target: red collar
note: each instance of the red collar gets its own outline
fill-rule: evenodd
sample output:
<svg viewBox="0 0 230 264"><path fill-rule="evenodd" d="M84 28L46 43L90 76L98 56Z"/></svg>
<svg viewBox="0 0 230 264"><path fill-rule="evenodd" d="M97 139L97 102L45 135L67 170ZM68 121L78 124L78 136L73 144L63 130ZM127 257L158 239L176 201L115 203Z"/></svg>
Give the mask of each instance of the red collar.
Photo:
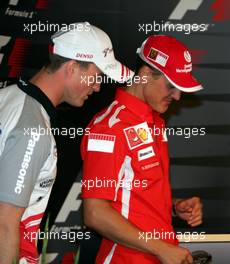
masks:
<svg viewBox="0 0 230 264"><path fill-rule="evenodd" d="M126 107L127 108L137 116L144 121L146 121L149 123L153 123L155 115L160 115L155 111L153 111L151 107L146 103L137 97L125 91L124 89L120 88L118 89L117 90L115 100L119 100L117 101L121 104L124 104Z"/></svg>

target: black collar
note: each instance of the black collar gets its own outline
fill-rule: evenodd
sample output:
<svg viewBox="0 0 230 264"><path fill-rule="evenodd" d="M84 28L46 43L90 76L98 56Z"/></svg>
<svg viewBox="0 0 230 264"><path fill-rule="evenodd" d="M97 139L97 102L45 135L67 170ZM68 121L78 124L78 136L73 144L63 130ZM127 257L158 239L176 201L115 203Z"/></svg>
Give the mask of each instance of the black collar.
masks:
<svg viewBox="0 0 230 264"><path fill-rule="evenodd" d="M50 120L52 127L55 125L57 115L57 111L56 109L48 97L43 93L41 89L40 89L35 85L28 81L23 80L20 78L17 84L20 89L27 94L32 97L40 103L44 108L48 114L50 118Z"/></svg>

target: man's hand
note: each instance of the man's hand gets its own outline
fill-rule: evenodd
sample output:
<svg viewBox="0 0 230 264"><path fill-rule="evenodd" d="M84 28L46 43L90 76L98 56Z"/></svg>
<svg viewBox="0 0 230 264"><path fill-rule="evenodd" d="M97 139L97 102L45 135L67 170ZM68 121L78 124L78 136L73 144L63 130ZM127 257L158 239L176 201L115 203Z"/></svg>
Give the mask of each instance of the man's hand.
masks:
<svg viewBox="0 0 230 264"><path fill-rule="evenodd" d="M98 232L103 236L121 245L144 252L152 254L160 260L162 264L192 264L193 260L191 255L188 249L176 246L168 243L159 239L151 239L146 242L144 239L140 239L140 234L143 231L139 229L125 218L111 206L111 202L102 199L90 198L83 199L84 207L84 216L85 224L91 228L95 229Z"/></svg>
<svg viewBox="0 0 230 264"><path fill-rule="evenodd" d="M19 231L20 221L23 214L25 210L25 208L18 207L7 203L1 202L0 203L0 257L0 263L3 264L9 264L13 263L13 260L18 258L17 257L19 248L19 235L20 237Z"/></svg>
<svg viewBox="0 0 230 264"><path fill-rule="evenodd" d="M193 263L193 259L188 249L176 246L166 243L164 243L164 244L159 251L159 253L158 257L162 263L163 264L191 264Z"/></svg>
<svg viewBox="0 0 230 264"><path fill-rule="evenodd" d="M186 221L187 221L188 224L193 227L200 225L202 222L202 204L200 198L196 197L191 197L193 198L178 200L176 200L175 207L175 211L176 209L177 216Z"/></svg>

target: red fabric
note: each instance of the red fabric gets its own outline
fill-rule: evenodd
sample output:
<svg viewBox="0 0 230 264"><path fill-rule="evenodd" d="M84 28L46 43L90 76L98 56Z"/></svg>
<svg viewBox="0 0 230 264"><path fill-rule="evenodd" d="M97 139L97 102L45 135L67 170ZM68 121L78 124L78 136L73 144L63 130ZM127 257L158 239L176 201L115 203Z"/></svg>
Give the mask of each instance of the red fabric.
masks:
<svg viewBox="0 0 230 264"><path fill-rule="evenodd" d="M165 74L172 84L173 83L178 89L182 88L184 92L194 92L201 89L201 85L192 75L192 60L191 55L187 47L173 37L169 36L163 36L155 35L149 37L143 45L141 49L140 55L146 62L159 70Z"/></svg>
<svg viewBox="0 0 230 264"><path fill-rule="evenodd" d="M35 264L33 263L38 263L39 256L37 250L37 244L38 232L40 224L41 221L44 214L45 213L41 213L39 214L30 216L24 220L20 223L20 258L24 258L26 259L28 263Z"/></svg>
<svg viewBox="0 0 230 264"><path fill-rule="evenodd" d="M77 254L73 252L69 252L65 254L62 260L61 264L74 264L74 260L76 255Z"/></svg>
<svg viewBox="0 0 230 264"><path fill-rule="evenodd" d="M82 156L84 160L83 173L83 182L100 180L105 182L107 180L113 180L118 184L119 178L123 180L123 187L110 186L92 187L88 188L85 183L82 187L82 198L99 198L111 200L114 208L142 231L154 233L160 232L162 239L174 244L178 243L174 236L175 234L171 225L172 203L171 192L169 182L169 167L168 146L162 133L153 135L154 127L160 129L164 128L164 122L156 112L152 112L151 108L141 100L119 89L117 93L116 100L113 107L108 108L97 115L95 117L89 125L90 133L111 135L116 137L112 153L104 152L103 149L109 150L109 144L105 140L105 146L96 147L96 151L92 151L89 140L89 136L85 135L81 146ZM120 245L116 245L111 262L106 263L120 264L121 258L123 263L128 263L133 264L138 263L147 264L154 263L158 264L159 262L156 258L151 255L132 250ZM99 251L96 263L98 264L103 263L114 245L112 241L104 239ZM131 190L124 184L131 181ZM165 232L172 232L170 237L165 236ZM152 129L152 134L150 134L148 129Z"/></svg>

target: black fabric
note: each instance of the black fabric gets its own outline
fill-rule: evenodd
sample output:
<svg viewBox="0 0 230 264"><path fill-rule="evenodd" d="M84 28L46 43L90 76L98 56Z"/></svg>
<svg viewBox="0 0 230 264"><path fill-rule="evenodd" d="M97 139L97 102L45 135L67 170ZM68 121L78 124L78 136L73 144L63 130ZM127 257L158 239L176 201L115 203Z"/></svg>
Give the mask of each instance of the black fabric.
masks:
<svg viewBox="0 0 230 264"><path fill-rule="evenodd" d="M57 117L57 113L56 109L48 97L42 91L42 90L37 87L37 86L26 80L24 80L20 78L18 82L17 83L18 87L24 92L35 99L36 100L42 105L48 114L50 118L51 126L54 127L56 123Z"/></svg>

